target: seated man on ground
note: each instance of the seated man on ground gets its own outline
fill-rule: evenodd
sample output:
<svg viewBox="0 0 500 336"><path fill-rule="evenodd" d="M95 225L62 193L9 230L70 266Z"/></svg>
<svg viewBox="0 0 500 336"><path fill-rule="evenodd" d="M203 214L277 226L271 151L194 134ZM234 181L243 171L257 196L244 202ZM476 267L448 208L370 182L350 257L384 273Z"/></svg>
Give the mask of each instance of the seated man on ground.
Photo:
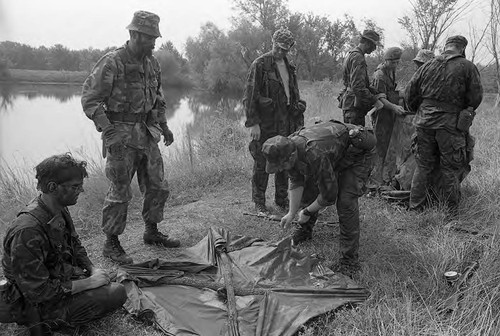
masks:
<svg viewBox="0 0 500 336"><path fill-rule="evenodd" d="M319 211L330 205L336 204L340 227L340 253L339 270L351 273L359 268L358 252L360 231L358 198L364 194L366 182L373 167L375 156L375 147L376 141L373 132L362 127L332 120L303 128L288 137L276 136L266 141L263 145L263 152L266 159L266 172L271 173L284 170L288 172L290 180L289 191L289 211L281 220L282 227L287 229L302 205L303 207L299 214L298 225L292 238L295 245L312 238L313 228L316 222Z"/></svg>
<svg viewBox="0 0 500 336"><path fill-rule="evenodd" d="M83 179L88 176L86 169L86 162L76 160L68 154L51 156L36 166L36 177L41 194L21 210L8 229L3 242L3 253L2 266L7 283L2 286L0 298L0 322L26 325L30 331L30 335L52 335L52 330L61 327L75 327L99 318L120 308L125 302L127 297L123 285L110 282L110 275L104 270L94 266L81 243L67 207L77 203L79 195L83 190Z"/></svg>

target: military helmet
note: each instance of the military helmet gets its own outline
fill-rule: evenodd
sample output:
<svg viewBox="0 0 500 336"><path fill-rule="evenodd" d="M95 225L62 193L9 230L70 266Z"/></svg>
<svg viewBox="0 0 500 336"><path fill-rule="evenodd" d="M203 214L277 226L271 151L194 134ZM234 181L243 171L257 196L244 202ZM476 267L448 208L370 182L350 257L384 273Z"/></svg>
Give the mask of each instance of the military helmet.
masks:
<svg viewBox="0 0 500 336"><path fill-rule="evenodd" d="M158 15L150 12L140 10L135 12L132 21L126 28L126 29L143 33L152 36L156 37L161 37L159 29L159 23L160 19Z"/></svg>
<svg viewBox="0 0 500 336"><path fill-rule="evenodd" d="M380 46L381 46L380 37L380 35L376 32L373 30L367 29L362 32L361 37L366 39L374 43L375 45Z"/></svg>
<svg viewBox="0 0 500 336"><path fill-rule="evenodd" d="M413 60L415 62L425 63L435 57L434 53L430 50L426 49L420 49L417 54Z"/></svg>
<svg viewBox="0 0 500 336"><path fill-rule="evenodd" d="M272 37L272 41L281 48L285 50L289 50L295 43L293 35L288 29L285 28L281 28L274 32L274 33Z"/></svg>
<svg viewBox="0 0 500 336"><path fill-rule="evenodd" d="M401 57L402 53L402 49L398 47L391 47L386 50L384 54L384 60L399 60Z"/></svg>
<svg viewBox="0 0 500 336"><path fill-rule="evenodd" d="M465 48L467 46L468 42L466 38L460 35L457 35L449 37L446 40L445 45L453 43L454 44L460 45Z"/></svg>
<svg viewBox="0 0 500 336"><path fill-rule="evenodd" d="M270 174L277 172L284 163L288 162L291 156L296 149L296 147L292 140L286 137L278 135L266 140L262 146L262 152L266 160L266 172Z"/></svg>

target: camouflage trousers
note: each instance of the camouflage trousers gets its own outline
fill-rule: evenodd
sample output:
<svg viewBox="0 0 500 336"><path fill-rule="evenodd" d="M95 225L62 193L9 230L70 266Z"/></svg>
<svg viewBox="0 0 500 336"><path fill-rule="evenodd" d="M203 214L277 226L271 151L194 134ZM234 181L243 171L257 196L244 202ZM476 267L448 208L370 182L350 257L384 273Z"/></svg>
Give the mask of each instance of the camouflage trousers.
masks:
<svg viewBox="0 0 500 336"><path fill-rule="evenodd" d="M424 207L427 201L428 190L431 182L432 173L435 168L439 167L441 177L439 182L437 198L446 204L450 210L455 211L461 198L460 188L460 184L463 179L465 171L470 171L468 154L467 143L467 134L457 130L435 129L427 129L416 127L416 151L415 155L416 167L412 182L410 196L410 209L420 209Z"/></svg>
<svg viewBox="0 0 500 336"><path fill-rule="evenodd" d="M375 184L376 186L387 185L391 183L396 173L396 157L395 153L388 154L389 146L394 140L393 131L396 119L395 114L391 111L384 109L382 109L374 113L372 123L373 123L374 133L377 141L376 146L376 150L377 154L373 171L371 177L371 182Z"/></svg>
<svg viewBox="0 0 500 336"><path fill-rule="evenodd" d="M338 191L336 203L336 207L339 220L339 244L340 262L347 265L358 263L360 232L359 204L358 199L366 192L366 183L370 175L373 165L373 157L366 157L365 160L337 173L338 175ZM316 198L319 193L319 189L315 181L306 178L302 202L306 206L312 203Z"/></svg>
<svg viewBox="0 0 500 336"><path fill-rule="evenodd" d="M119 235L123 233L126 225L128 206L129 202L132 198L131 182L136 173L140 190L144 198L142 212L142 217L145 222L160 223L163 219L163 214L164 206L169 195L169 190L168 183L164 176L164 169L162 157L157 144L152 142L146 149L137 149L129 147L124 147L117 153L112 151L108 154L105 171L106 175L110 182L110 187L106 195L103 209L102 228L105 234L110 235Z"/></svg>
<svg viewBox="0 0 500 336"><path fill-rule="evenodd" d="M249 150L254 160L252 179L252 199L255 204L261 204L265 205L266 201L266 197L265 195L268 184L269 174L265 171L266 164L266 160L262 152L262 144L268 139L272 137L272 136L261 135L260 140L252 140L249 146ZM275 189L275 202L278 204L287 204L288 182L288 177L286 171L274 173Z"/></svg>
<svg viewBox="0 0 500 336"><path fill-rule="evenodd" d="M348 123L356 125L365 126L365 117L367 113L367 111L362 111L358 109L352 108L347 110L343 110L343 119L344 123Z"/></svg>
<svg viewBox="0 0 500 336"><path fill-rule="evenodd" d="M42 303L36 308L25 301L22 297L15 302L7 302L0 296L0 322L5 323L16 323L20 325L25 325L29 327L43 323L53 328L64 327L75 327L79 325L84 325L92 321L100 318L120 308L125 302L127 298L125 288L122 284L112 283L111 284L76 294L59 301Z"/></svg>

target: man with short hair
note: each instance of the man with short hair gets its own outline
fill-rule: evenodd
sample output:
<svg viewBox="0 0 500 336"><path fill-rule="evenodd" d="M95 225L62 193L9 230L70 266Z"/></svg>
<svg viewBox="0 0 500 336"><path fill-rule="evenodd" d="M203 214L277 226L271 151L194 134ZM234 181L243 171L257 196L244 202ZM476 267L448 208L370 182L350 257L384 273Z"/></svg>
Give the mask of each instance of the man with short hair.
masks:
<svg viewBox="0 0 500 336"><path fill-rule="evenodd" d="M319 211L330 205L336 204L340 229L340 254L339 269L347 272L356 271L359 267L358 255L360 230L358 198L363 195L366 181L373 167L374 149L376 141L372 131L352 124L346 124L333 120L303 128L288 137L276 136L269 139L263 144L263 153L267 161L266 170L269 174L281 171L287 171L290 177L289 196L289 211L281 220L282 228L288 228L302 204L304 208L300 211L298 220L299 224L293 234L292 240L295 245L312 238L313 228L316 222Z"/></svg>
<svg viewBox="0 0 500 336"><path fill-rule="evenodd" d="M29 326L31 335L53 335L51 330L59 327L84 325L117 309L125 303L127 296L123 285L110 282L110 275L105 271L94 266L81 243L67 207L76 204L79 196L83 189L83 179L87 177L86 162L73 159L69 154L51 156L36 166L36 177L41 194L22 210L7 230L3 243L2 268L8 283L1 287L0 304L0 323L16 323Z"/></svg>
<svg viewBox="0 0 500 336"><path fill-rule="evenodd" d="M383 104L377 100L386 98L384 94L378 95L378 92L371 86L367 71L367 66L365 58L365 54L370 54L376 50L377 46L381 46L380 41L380 35L376 32L372 30L364 30L360 37L359 43L357 47L349 52L343 64L343 78L344 88L340 93L338 98L340 103L339 107L343 110L344 122L364 126L365 124L365 117L369 110L376 104L380 108Z"/></svg>
<svg viewBox="0 0 500 336"><path fill-rule="evenodd" d="M102 227L107 238L103 250L103 255L120 264L130 264L133 260L124 250L118 238L123 232L126 225L128 205L132 197L131 182L135 174L144 197L142 215L146 227L143 237L144 243L161 245L167 247L179 247L180 241L158 231L158 223L163 220L163 210L169 194L168 183L164 175L164 166L158 143L163 135L165 145L169 146L173 141L173 135L168 126L165 113L166 108L161 81L161 74L159 62L152 54L156 39L161 36L159 29L159 18L156 14L144 11L136 11L128 28L131 39L123 46L107 54L98 61L83 85L82 102L83 109L88 118L93 120L98 131L102 133L104 145L104 154L107 159L105 173L111 184L105 199L103 210Z"/></svg>
<svg viewBox="0 0 500 336"><path fill-rule="evenodd" d="M273 45L272 50L254 60L248 72L243 102L246 116L245 126L249 128L252 139L249 146L250 152L254 160L252 179L252 199L255 204L256 211L260 213L268 213L265 194L267 188L269 175L265 170L265 159L262 154L262 144L268 139L277 135L287 136L303 126L304 122L303 114L306 108L306 104L300 97L296 74L296 69L287 58L287 54L295 43L292 33L288 30L283 28L277 30L273 35ZM285 172L275 172L275 203L281 211L286 211L287 201L287 188L288 180Z"/></svg>
<svg viewBox="0 0 500 336"><path fill-rule="evenodd" d="M420 210L425 206L430 175L438 163L442 174L440 190L440 198L447 205L450 217L455 217L460 199L460 184L465 166L469 164L471 157L468 149L471 145L468 141L469 128L476 110L482 100L483 92L479 73L475 65L464 57L467 41L465 37L458 35L447 38L445 45L445 51L440 55L422 65L413 76L406 88L405 97L409 108L416 113L414 123L416 127L416 160L417 166L412 181L410 196L410 210Z"/></svg>
<svg viewBox="0 0 500 336"><path fill-rule="evenodd" d="M377 157L374 169L371 178L374 187L381 190L386 189L390 189L390 185L396 172L396 159L395 155L388 155L389 146L393 138L393 131L397 116L405 113L404 108L399 105L399 93L397 86L395 75L402 53L402 49L398 47L387 48L384 54L384 62L379 65L373 75L372 86L378 93L384 93L387 98L384 102L384 107L374 112L371 116L375 135L377 140Z"/></svg>

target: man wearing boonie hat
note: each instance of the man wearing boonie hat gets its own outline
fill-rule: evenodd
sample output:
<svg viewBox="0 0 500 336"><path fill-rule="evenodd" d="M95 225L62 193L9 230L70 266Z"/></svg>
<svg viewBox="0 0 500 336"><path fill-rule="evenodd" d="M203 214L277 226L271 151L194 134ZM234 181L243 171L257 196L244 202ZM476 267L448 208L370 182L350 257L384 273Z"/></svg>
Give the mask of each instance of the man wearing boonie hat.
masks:
<svg viewBox="0 0 500 336"><path fill-rule="evenodd" d="M300 99L295 67L288 61L287 54L295 43L292 33L287 29L282 28L274 32L272 39L273 45L272 50L254 60L248 72L243 101L246 117L245 126L250 129L251 139L249 149L254 161L252 177L252 199L255 204L255 208L258 213L268 213L265 194L267 188L269 175L265 169L266 162L261 151L263 143L268 139L277 135L287 136L303 126L304 122L303 114L306 108L306 102ZM279 210L286 211L287 202L287 192L288 180L285 172L276 172L274 176L275 180L275 190L274 201Z"/></svg>
<svg viewBox="0 0 500 336"><path fill-rule="evenodd" d="M92 119L98 131L102 132L103 146L103 155L107 158L105 173L110 182L110 187L104 201L102 220L102 227L107 238L103 248L103 255L120 264L132 264L132 258L124 251L118 238L125 229L129 202L132 197L131 182L136 172L144 199L142 211L142 216L145 223L144 243L173 247L179 246L180 241L160 232L157 226L163 219L163 210L169 194L168 183L164 175L163 162L158 143L163 135L164 145L169 146L173 141L173 135L167 124L165 100L163 94L161 73L159 62L152 54L156 39L161 36L159 29L160 18L156 14L142 10L134 13L131 23L125 28L129 30L130 38L125 45L107 54L98 61L83 85L82 102L83 109L88 118Z"/></svg>
<svg viewBox="0 0 500 336"><path fill-rule="evenodd" d="M442 202L448 206L450 218L457 216L458 205L461 197L460 188L460 183L463 178L470 170L472 141L468 130L475 110L482 101L483 91L479 73L475 65L464 57L467 41L465 37L458 35L449 37L446 41L444 52L421 66L412 77L405 90L405 99L410 110L417 113L414 120L416 128L416 152L415 156L417 166L412 180L409 210L421 210L426 204L431 173L438 164L442 175L438 192ZM463 120L467 121L465 126Z"/></svg>
<svg viewBox="0 0 500 336"><path fill-rule="evenodd" d="M377 46L381 46L379 34L372 30L364 30L360 37L360 41L357 47L349 52L343 64L343 78L344 88L340 93L338 97L339 103L339 107L343 110L344 122L364 126L365 124L365 117L368 111L376 105L379 108L383 107L382 102L387 100L385 94L377 92L374 88L370 86L370 82L367 71L367 66L364 54L369 54L376 50Z"/></svg>
<svg viewBox="0 0 500 336"><path fill-rule="evenodd" d="M266 169L268 173L274 173L285 170L289 175L290 180L289 191L289 211L281 220L281 225L285 230L289 226L302 205L303 209L299 212L298 225L293 234L292 239L295 245L312 238L313 229L318 216L318 212L328 206L336 204L340 227L340 256L339 266L349 271L359 268L358 254L359 244L359 214L358 199L364 192L364 185L370 174L373 164L376 141L372 131L356 125L346 124L335 120L331 120L303 128L288 137L278 136L273 137L264 142L262 149L263 154L266 159Z"/></svg>
<svg viewBox="0 0 500 336"><path fill-rule="evenodd" d="M384 62L379 64L373 75L372 86L377 92L386 94L387 99L384 103L384 107L374 112L371 117L375 135L377 139L377 156L376 163L371 178L372 187L376 188L383 191L383 189L390 189L390 184L396 172L396 155L388 155L389 146L397 131L393 132L397 116L405 113L404 108L399 105L399 93L395 76L396 70L402 54L402 49L398 47L390 47L384 53ZM396 145L393 142L392 146Z"/></svg>
<svg viewBox="0 0 500 336"><path fill-rule="evenodd" d="M414 59L413 57L413 62L417 65L417 69L418 68L425 63L430 60L434 58L435 55L434 54L431 50L425 49L420 49L417 53L417 54Z"/></svg>

